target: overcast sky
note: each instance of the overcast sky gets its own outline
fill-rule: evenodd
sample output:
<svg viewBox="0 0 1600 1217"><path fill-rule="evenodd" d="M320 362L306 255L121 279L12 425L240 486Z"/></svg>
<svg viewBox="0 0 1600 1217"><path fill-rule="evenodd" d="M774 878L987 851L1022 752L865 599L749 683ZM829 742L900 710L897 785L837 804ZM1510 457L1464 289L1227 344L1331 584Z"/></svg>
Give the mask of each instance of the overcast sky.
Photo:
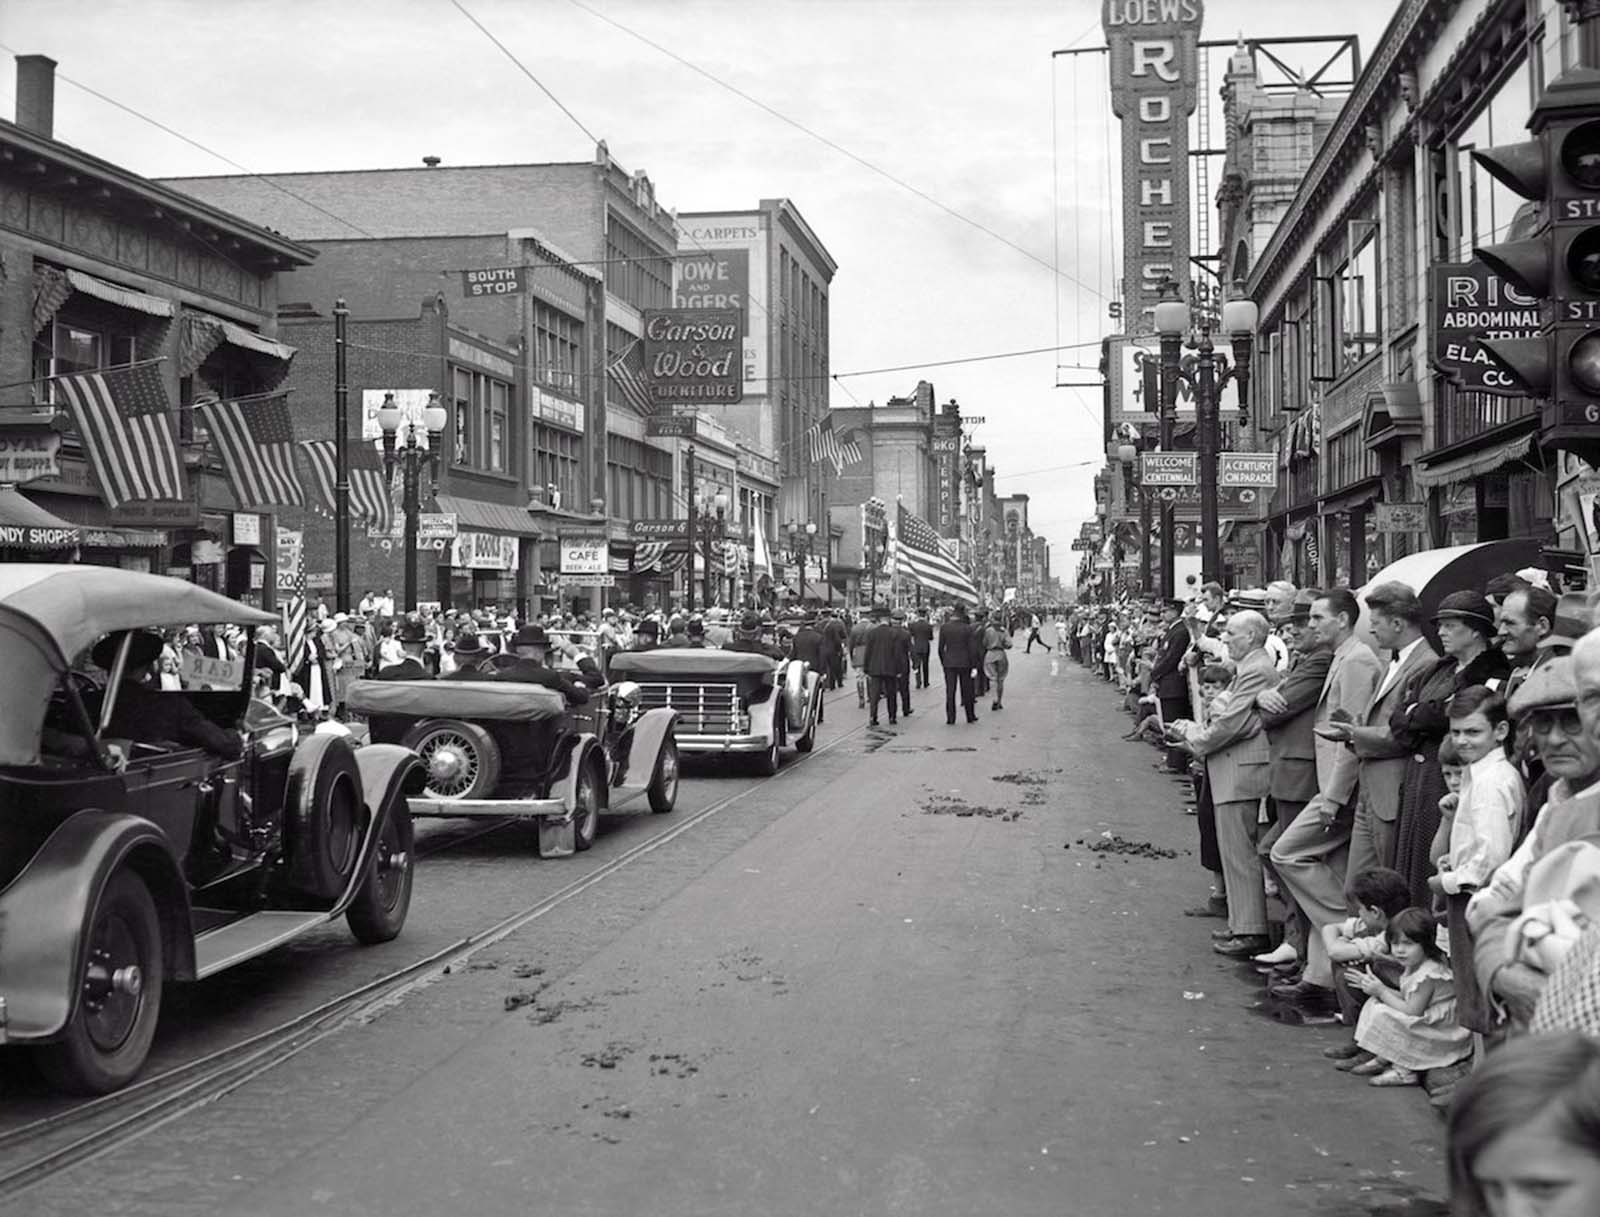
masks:
<svg viewBox="0 0 1600 1217"><path fill-rule="evenodd" d="M752 208L761 197L791 197L840 265L831 296L834 373L1073 343L1090 344L1076 351L841 379L831 390L835 406L909 393L920 376L988 422L975 433L1000 471L1000 492L1031 494L1033 526L1053 541L1053 570L1070 576L1069 541L1093 510L1092 481L1102 451L1098 390L1055 389L1056 381L1096 378L1067 365L1095 365L1116 267L1108 218L1107 103L1102 56L1052 60L1052 49L1103 46L1097 0L581 0L1035 255L1037 262L713 83L568 0L462 0L629 170L646 169L663 204L683 211ZM258 172L417 165L428 154L454 165L590 159L591 141L446 0L7 0L0 36L9 52L50 54L62 73ZM57 89L56 137L150 177L237 172L234 168L64 82ZM1394 0L1346 0L1335 6L1260 0L1208 0L1204 38L1356 33L1367 57L1395 8ZM13 111L14 68L8 57L0 80L7 116Z"/></svg>

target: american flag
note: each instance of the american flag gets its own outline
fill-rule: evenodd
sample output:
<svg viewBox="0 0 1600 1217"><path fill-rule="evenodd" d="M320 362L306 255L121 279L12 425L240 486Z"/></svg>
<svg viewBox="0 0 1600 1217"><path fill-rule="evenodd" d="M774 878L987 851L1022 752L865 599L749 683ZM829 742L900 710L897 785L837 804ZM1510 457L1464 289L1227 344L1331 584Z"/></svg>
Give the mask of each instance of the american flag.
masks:
<svg viewBox="0 0 1600 1217"><path fill-rule="evenodd" d="M933 591L941 592L972 604L979 603L978 592L970 579L945 549L942 541L927 522L900 506L898 510L898 527L894 550L896 571Z"/></svg>
<svg viewBox="0 0 1600 1217"><path fill-rule="evenodd" d="M806 433L808 458L813 464L826 459L833 463L836 475L841 474L845 467L858 463L864 459L862 451L852 432L846 432L841 435L836 434L831 415L809 429Z"/></svg>
<svg viewBox="0 0 1600 1217"><path fill-rule="evenodd" d="M289 601L283 609L284 627L283 634L285 650L282 658L291 677L299 668L303 662L307 639L307 601L304 563L302 558L295 568L293 588Z"/></svg>
<svg viewBox="0 0 1600 1217"><path fill-rule="evenodd" d="M113 509L129 501L187 500L188 491L168 397L157 360L123 367L71 374L56 379L107 505Z"/></svg>
<svg viewBox="0 0 1600 1217"><path fill-rule="evenodd" d="M347 453L350 490L350 506L353 513L367 518L379 531L387 533L393 527L393 512L386 478L380 457L371 449L361 445L352 445ZM334 440L301 441L298 446L309 456L318 493L329 513L336 512L335 488L336 473Z"/></svg>
<svg viewBox="0 0 1600 1217"><path fill-rule="evenodd" d="M654 410L644 366L642 341L634 338L627 347L607 363L607 375L621 399L641 413L648 414Z"/></svg>
<svg viewBox="0 0 1600 1217"><path fill-rule="evenodd" d="M294 460L293 429L285 392L262 399L204 402L197 406L218 444L231 485L242 509L278 506L304 506L305 495Z"/></svg>

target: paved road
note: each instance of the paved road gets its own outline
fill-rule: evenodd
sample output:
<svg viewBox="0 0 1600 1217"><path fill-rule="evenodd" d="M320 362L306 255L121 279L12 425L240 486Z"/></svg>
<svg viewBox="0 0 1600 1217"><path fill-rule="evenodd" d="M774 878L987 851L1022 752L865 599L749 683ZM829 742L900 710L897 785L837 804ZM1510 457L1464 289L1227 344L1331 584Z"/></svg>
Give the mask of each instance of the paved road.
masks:
<svg viewBox="0 0 1600 1217"><path fill-rule="evenodd" d="M1208 950L1207 923L1178 915L1204 892L1188 819L1146 749L1116 739L1126 725L1108 688L1071 664L1018 654L1006 711L950 728L932 701L895 731L867 731L850 695L833 699L820 753L677 835L373 1021L327 1040L209 1107L34 1189L12 1207L28 1214L651 1214L980 1214L1393 1217L1431 1212L1442 1178L1439 1127L1419 1091L1376 1091L1332 1071L1319 1056L1334 1030L1288 1027L1251 1015L1252 981ZM1096 854L1075 843L1106 831L1178 851L1173 859ZM459 891L461 866L500 867L449 852L427 860L418 884ZM529 862L537 883L564 863Z"/></svg>

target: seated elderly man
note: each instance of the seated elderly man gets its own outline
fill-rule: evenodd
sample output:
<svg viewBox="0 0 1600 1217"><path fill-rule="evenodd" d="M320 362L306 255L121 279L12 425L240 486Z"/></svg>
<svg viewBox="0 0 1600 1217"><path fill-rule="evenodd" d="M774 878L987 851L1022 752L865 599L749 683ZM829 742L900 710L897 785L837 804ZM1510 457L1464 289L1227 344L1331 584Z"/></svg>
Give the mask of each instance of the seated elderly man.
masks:
<svg viewBox="0 0 1600 1217"><path fill-rule="evenodd" d="M1183 719L1168 725L1168 738L1204 760L1209 788L1215 809L1216 830L1226 884L1229 928L1214 933L1213 949L1220 954L1240 958L1267 951L1269 946L1263 873L1257 846L1259 835L1258 814L1261 800L1269 791L1270 746L1255 705L1258 694L1276 686L1282 677L1264 646L1271 628L1263 615L1250 609L1231 615L1220 635L1235 669L1224 704L1207 727Z"/></svg>
<svg viewBox="0 0 1600 1217"><path fill-rule="evenodd" d="M1600 633L1587 634L1570 657L1561 655L1536 667L1513 696L1510 709L1519 726L1525 723L1544 768L1554 779L1529 835L1467 905L1467 920L1474 937L1474 969L1496 1015L1513 1030L1525 1029L1547 979L1546 973L1513 958L1505 931L1523 910L1526 878L1531 865L1563 844L1589 837L1600 842Z"/></svg>

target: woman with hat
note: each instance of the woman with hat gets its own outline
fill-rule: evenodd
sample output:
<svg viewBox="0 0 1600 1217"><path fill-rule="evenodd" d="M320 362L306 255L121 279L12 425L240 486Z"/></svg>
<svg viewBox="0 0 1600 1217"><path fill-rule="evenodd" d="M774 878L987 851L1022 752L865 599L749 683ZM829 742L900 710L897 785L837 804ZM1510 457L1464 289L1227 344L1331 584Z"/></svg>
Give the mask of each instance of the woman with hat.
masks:
<svg viewBox="0 0 1600 1217"><path fill-rule="evenodd" d="M1399 815L1396 822L1396 869L1408 880L1414 905L1426 908L1432 903L1428 882L1435 870L1430 848L1440 823L1439 801L1445 792L1438 756L1439 745L1450 729L1445 707L1457 691L1476 685L1499 689L1510 671L1504 653L1492 645L1497 628L1492 607L1479 592L1464 589L1444 596L1433 618L1444 656L1419 670L1409 681L1390 720L1391 736L1413 752L1402 783Z"/></svg>

